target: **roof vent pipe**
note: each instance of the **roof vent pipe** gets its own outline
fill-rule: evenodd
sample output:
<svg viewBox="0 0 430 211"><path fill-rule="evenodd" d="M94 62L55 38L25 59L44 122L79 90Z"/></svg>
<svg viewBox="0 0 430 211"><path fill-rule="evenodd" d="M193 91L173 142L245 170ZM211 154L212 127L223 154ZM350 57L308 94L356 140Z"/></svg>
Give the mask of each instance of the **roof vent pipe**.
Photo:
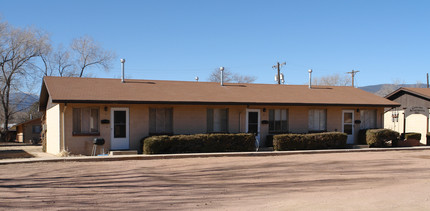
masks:
<svg viewBox="0 0 430 211"><path fill-rule="evenodd" d="M121 83L124 83L124 67L125 59L120 59L122 72L121 79Z"/></svg>
<svg viewBox="0 0 430 211"><path fill-rule="evenodd" d="M308 70L309 76L309 88L310 90L312 88L311 84L312 86L312 78L311 77L312 73L312 69L310 69Z"/></svg>
<svg viewBox="0 0 430 211"><path fill-rule="evenodd" d="M220 68L221 76L220 80L221 82L221 86L223 86L223 77L224 79L223 75L224 67L220 67L219 70Z"/></svg>

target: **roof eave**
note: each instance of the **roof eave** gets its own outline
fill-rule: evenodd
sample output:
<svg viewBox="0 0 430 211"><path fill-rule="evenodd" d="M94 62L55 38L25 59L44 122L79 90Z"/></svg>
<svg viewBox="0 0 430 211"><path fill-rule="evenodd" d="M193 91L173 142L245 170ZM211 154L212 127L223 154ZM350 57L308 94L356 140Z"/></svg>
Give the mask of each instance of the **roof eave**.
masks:
<svg viewBox="0 0 430 211"><path fill-rule="evenodd" d="M362 104L340 103L303 103L293 102L289 103L277 102L270 103L266 102L222 102L200 101L126 101L122 100L118 101L114 100L61 100L57 99L57 100L53 99L52 102L55 103L75 103L98 104L162 104L185 105L249 105L272 106L337 106L360 107L400 107L400 104L395 103L393 104Z"/></svg>

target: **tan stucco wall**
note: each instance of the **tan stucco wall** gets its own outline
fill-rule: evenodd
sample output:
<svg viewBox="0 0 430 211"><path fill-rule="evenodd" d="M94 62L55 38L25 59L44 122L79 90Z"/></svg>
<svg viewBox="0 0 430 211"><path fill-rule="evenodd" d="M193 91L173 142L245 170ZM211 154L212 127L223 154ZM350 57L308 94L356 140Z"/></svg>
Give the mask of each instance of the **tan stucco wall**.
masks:
<svg viewBox="0 0 430 211"><path fill-rule="evenodd" d="M60 105L58 104L46 110L46 125L47 123L46 140L47 147L46 149L48 153L53 154L58 154L60 151Z"/></svg>
<svg viewBox="0 0 430 211"><path fill-rule="evenodd" d="M400 133L406 132L406 133L410 132L421 133L421 138L420 142L423 144L426 144L426 135L428 131L428 122L427 124L428 119L426 115L420 114L412 114L406 117L406 127L404 127L404 121L405 119L404 110L397 110L399 111L395 112L399 114L398 122L393 122L392 119L392 115L394 111L389 111L385 113L384 118L384 128L390 129L396 131Z"/></svg>
<svg viewBox="0 0 430 211"><path fill-rule="evenodd" d="M90 155L93 146L92 141L95 137L101 137L105 139L104 152L107 153L110 149L111 124L99 124L99 128L100 134L95 136L77 136L72 134L73 130L73 108L78 107L95 107L99 108L100 120L106 119L111 121L111 108L115 107L122 108L129 108L130 142L130 149L140 150L140 140L149 135L149 107L173 107L173 130L174 134L186 134L207 133L207 108L229 108L229 132L233 133L246 132L246 109L260 109L260 121L268 120L269 109L289 109L289 128L291 133L304 133L308 132L308 113L309 109L327 109L327 131L342 131L342 110L354 110L355 120L360 119L360 114L356 107L332 107L290 106L286 107L278 106L231 106L213 105L209 106L201 105L177 105L173 106L159 105L123 105L77 104L68 104L65 113L65 126L66 148L74 154L79 154ZM47 111L48 136L47 134L49 152L55 154L55 149L59 148L59 144L60 118L61 112L59 106L55 106ZM268 131L268 124L261 124L260 129L261 139L261 143L264 144ZM382 116L383 108L378 108L377 123L378 127L382 127ZM355 134L357 134L359 129L359 124L355 124ZM375 108L363 108L366 109L377 109ZM99 149L98 153L102 152Z"/></svg>

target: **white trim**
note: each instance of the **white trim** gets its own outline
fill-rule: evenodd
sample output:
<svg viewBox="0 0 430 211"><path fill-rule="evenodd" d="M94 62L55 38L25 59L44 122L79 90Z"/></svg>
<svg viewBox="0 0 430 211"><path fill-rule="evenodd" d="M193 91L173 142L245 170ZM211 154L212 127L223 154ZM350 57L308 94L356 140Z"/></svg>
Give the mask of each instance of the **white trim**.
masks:
<svg viewBox="0 0 430 211"><path fill-rule="evenodd" d="M351 124L352 128L352 134L350 135L348 135L347 142L347 144L354 144L355 130L354 131L355 123L355 114L354 110L342 110L342 132L344 132L344 125L347 124L347 125ZM346 113L352 113L352 122L350 123L344 123L344 114Z"/></svg>
<svg viewBox="0 0 430 211"><path fill-rule="evenodd" d="M258 135L260 135L260 129L261 125L260 120L260 109L246 109L246 132L248 132L248 116L249 112L258 112Z"/></svg>
<svg viewBox="0 0 430 211"><path fill-rule="evenodd" d="M111 110L111 135L111 150L123 150L130 149L130 145L129 138L130 140L129 129L129 108L123 107L112 107ZM126 138L114 138L114 111L126 111ZM121 140L125 142L118 144L114 142L116 141L121 141Z"/></svg>

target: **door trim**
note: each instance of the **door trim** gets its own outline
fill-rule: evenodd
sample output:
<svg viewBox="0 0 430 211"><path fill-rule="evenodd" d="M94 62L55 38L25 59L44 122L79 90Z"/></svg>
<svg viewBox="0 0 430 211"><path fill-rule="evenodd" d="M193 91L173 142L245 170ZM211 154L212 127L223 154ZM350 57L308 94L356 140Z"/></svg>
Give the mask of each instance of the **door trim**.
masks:
<svg viewBox="0 0 430 211"><path fill-rule="evenodd" d="M246 109L246 133L248 133L249 121L248 123L249 117L248 117L249 112L258 112L258 135L259 137L261 132L260 129L261 126L260 117L261 119L260 114L260 109Z"/></svg>
<svg viewBox="0 0 430 211"><path fill-rule="evenodd" d="M110 146L111 150L126 150L130 149L130 143L129 126L130 128L129 119L129 108L125 107L112 107L111 110L111 124L110 131L111 129L110 136L111 134L110 140L111 142ZM125 137L126 144L114 147L113 141L114 143L114 111L126 111L126 139Z"/></svg>
<svg viewBox="0 0 430 211"><path fill-rule="evenodd" d="M344 128L345 124L344 119L344 114L347 113L352 113L352 120L351 124L352 128L352 134L350 135L346 135L348 136L347 140L347 144L354 144L355 142L355 114L354 110L342 110L342 122L341 120L342 126L342 132L344 132ZM348 143L348 140L351 136L352 142L350 143Z"/></svg>

